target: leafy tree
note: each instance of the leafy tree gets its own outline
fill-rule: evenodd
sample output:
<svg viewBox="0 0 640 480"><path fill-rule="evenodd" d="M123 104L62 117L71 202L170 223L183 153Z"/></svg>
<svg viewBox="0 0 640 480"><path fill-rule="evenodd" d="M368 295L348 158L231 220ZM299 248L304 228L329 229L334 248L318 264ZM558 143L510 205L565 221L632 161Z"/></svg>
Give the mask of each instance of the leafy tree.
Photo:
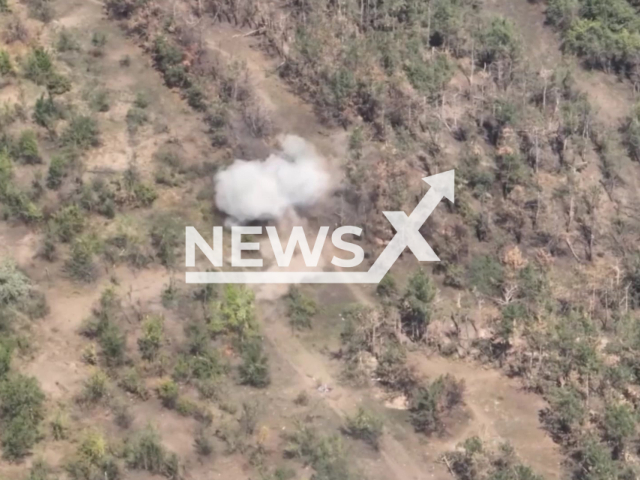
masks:
<svg viewBox="0 0 640 480"><path fill-rule="evenodd" d="M502 60L508 60L513 61L517 60L521 52L521 43L513 23L504 18L498 17L494 17L488 25L478 33L479 44L481 47L478 52L478 59L481 64L490 64Z"/></svg>
<svg viewBox="0 0 640 480"><path fill-rule="evenodd" d="M427 328L431 320L432 310L432 304L436 294L436 289L430 277L426 274L424 270L420 269L410 278L407 289L400 303L400 307L402 324L403 329L413 341L420 341L424 339Z"/></svg>

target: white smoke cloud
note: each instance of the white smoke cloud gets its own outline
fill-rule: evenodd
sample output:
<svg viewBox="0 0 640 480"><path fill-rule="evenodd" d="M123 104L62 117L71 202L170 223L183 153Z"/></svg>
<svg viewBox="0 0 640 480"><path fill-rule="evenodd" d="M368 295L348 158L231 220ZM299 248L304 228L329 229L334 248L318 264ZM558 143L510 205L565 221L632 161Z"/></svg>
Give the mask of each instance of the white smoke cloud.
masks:
<svg viewBox="0 0 640 480"><path fill-rule="evenodd" d="M329 187L329 175L323 168L323 162L311 145L298 136L286 135L280 140L282 151L271 155L264 161L257 160L253 161L236 160L226 169L217 173L215 177L215 185L216 189L215 200L218 209L226 213L237 223L245 223L255 220L269 220L281 218L290 208L310 206L320 199Z"/></svg>

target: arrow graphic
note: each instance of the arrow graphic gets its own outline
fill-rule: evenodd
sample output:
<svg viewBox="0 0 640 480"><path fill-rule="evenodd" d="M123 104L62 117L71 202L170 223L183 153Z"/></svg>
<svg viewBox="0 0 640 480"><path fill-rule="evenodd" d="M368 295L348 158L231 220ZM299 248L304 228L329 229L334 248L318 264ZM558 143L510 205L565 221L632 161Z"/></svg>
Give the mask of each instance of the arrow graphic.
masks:
<svg viewBox="0 0 640 480"><path fill-rule="evenodd" d="M379 283L405 249L409 248L420 262L439 261L438 257L419 231L422 226L444 197L454 203L455 170L449 170L423 179L431 188L408 217L403 211L382 212L397 232L372 266L367 272L323 272L319 271L297 272L186 272L186 283L234 283L261 284L265 283L278 284L321 283L362 283L375 284Z"/></svg>

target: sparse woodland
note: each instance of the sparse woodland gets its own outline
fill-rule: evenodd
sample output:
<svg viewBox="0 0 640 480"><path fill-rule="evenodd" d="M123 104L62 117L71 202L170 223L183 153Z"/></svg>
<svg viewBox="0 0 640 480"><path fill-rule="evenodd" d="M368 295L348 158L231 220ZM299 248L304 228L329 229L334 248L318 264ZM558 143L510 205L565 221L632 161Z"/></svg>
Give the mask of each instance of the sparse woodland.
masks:
<svg viewBox="0 0 640 480"><path fill-rule="evenodd" d="M343 480L362 478L453 478L460 480L538 480L546 477L535 469L553 462L518 450L528 439L513 439L481 423L465 378L455 373L456 363L496 371L545 405L531 414L563 460L549 469L554 477L581 480L636 479L640 472L640 215L640 102L636 102L640 61L640 2L633 0L553 0L500 2L503 14L481 0L177 0L104 0L103 5L62 0L0 0L0 453L0 479L83 480L139 478L200 479L223 473L229 478ZM207 228L224 220L213 206L213 174L257 145L271 147L283 124L265 92L268 81L311 106L318 123L311 129L340 133L344 139L343 183L330 200L335 209L312 220L363 226L362 246L372 260L394 234L380 211L411 210L427 190L420 178L454 168L456 172L456 204L443 202L421 230L442 262L420 265L407 254L375 289L341 292L295 286L271 301L245 286L185 286L182 265L185 221ZM554 45L542 67L515 9L529 12ZM423 373L419 359L439 358L452 368L431 376ZM248 48L228 53L209 35L218 31ZM246 50L268 61L263 84L254 78L262 66ZM79 25L73 9L82 9L88 29ZM392 461L402 462L402 477Z"/></svg>

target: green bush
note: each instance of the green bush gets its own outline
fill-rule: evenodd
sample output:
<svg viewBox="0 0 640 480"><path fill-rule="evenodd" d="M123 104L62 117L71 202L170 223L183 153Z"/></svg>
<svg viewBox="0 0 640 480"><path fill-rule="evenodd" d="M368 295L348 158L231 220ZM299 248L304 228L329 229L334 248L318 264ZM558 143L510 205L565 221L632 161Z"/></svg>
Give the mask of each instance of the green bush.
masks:
<svg viewBox="0 0 640 480"><path fill-rule="evenodd" d="M586 411L583 396L574 388L568 386L563 388L555 388L551 390L548 396L549 408L542 412L542 420L546 427L555 438L559 438L576 433L576 432L584 422L586 417Z"/></svg>
<svg viewBox="0 0 640 480"><path fill-rule="evenodd" d="M163 36L158 36L154 41L152 49L152 56L156 68L163 73L165 82L169 88L177 87L182 88L189 88L191 82L186 69L182 63L184 55L178 48Z"/></svg>
<svg viewBox="0 0 640 480"><path fill-rule="evenodd" d="M125 361L126 339L124 335L116 324L112 322L108 322L102 330L99 337L99 341L107 366L111 367L115 367L123 365Z"/></svg>
<svg viewBox="0 0 640 480"><path fill-rule="evenodd" d="M149 397L149 393L138 371L133 368L128 368L123 374L120 380L119 385L123 390L136 396L142 400L147 400Z"/></svg>
<svg viewBox="0 0 640 480"><path fill-rule="evenodd" d="M131 134L135 134L139 128L148 123L149 117L146 111L137 107L133 107L128 110L126 117L126 121L128 129Z"/></svg>
<svg viewBox="0 0 640 480"><path fill-rule="evenodd" d="M296 286L291 287L287 295L288 311L290 322L293 328L298 329L311 328L311 319L318 312L318 307L313 299L303 294Z"/></svg>
<svg viewBox="0 0 640 480"><path fill-rule="evenodd" d="M498 17L494 17L488 25L478 33L478 39L480 47L477 53L480 64L491 64L498 61L507 60L513 62L517 60L521 53L522 45L514 24L505 18Z"/></svg>
<svg viewBox="0 0 640 480"><path fill-rule="evenodd" d="M476 288L479 292L489 296L497 294L502 286L503 282L504 274L503 268L499 261L487 255L479 256L473 258L468 268L468 279L471 286Z"/></svg>
<svg viewBox="0 0 640 480"><path fill-rule="evenodd" d="M98 89L90 94L89 104L91 108L94 112L98 112L102 113L106 112L110 110L110 105L109 92L104 89Z"/></svg>
<svg viewBox="0 0 640 480"><path fill-rule="evenodd" d="M364 441L373 447L377 450L379 447L379 442L383 432L383 421L377 416L372 413L367 411L362 408L359 408L357 414L347 418L345 428L344 426L345 433L353 437Z"/></svg>
<svg viewBox="0 0 640 480"><path fill-rule="evenodd" d="M627 444L635 436L637 421L637 415L631 407L625 404L609 404L605 410L604 421L605 437L613 449L613 458L620 459Z"/></svg>
<svg viewBox="0 0 640 480"><path fill-rule="evenodd" d="M135 11L146 3L147 3L147 0L105 0L105 8L109 16L119 19L123 18L127 18L131 16Z"/></svg>
<svg viewBox="0 0 640 480"><path fill-rule="evenodd" d="M119 480L122 476L119 465L116 461L109 453L109 446L101 432L92 430L84 434L74 459L66 465L66 470L69 476L73 480L91 480L100 478L106 480Z"/></svg>
<svg viewBox="0 0 640 480"><path fill-rule="evenodd" d="M46 180L46 184L49 189L56 190L60 188L66 176L68 175L72 162L68 155L62 154L57 154L52 157L50 163Z"/></svg>
<svg viewBox="0 0 640 480"><path fill-rule="evenodd" d="M83 184L77 193L79 194L78 203L84 209L90 212L94 212L103 215L108 218L114 218L116 211L116 204L115 206L116 196L112 184L108 183L101 177L92 178L91 184Z"/></svg>
<svg viewBox="0 0 640 480"><path fill-rule="evenodd" d="M73 241L70 251L70 256L64 264L64 269L69 276L73 279L81 282L88 283L95 281L98 275L97 267L94 261L94 257L98 247L95 239L88 237L79 237Z"/></svg>
<svg viewBox="0 0 640 480"><path fill-rule="evenodd" d="M183 223L176 214L170 213L165 213L157 215L153 218L150 230L151 243L156 252L156 255L163 266L170 267L174 265L177 257L176 249L183 244L184 229Z"/></svg>
<svg viewBox="0 0 640 480"><path fill-rule="evenodd" d="M4 380L0 382L0 423L1 427L0 440L4 456L12 460L19 459L28 454L40 437L39 426L44 417L44 406L45 396L35 378L18 374L9 376Z"/></svg>
<svg viewBox="0 0 640 480"><path fill-rule="evenodd" d="M63 27L59 32L55 47L58 52L66 52L79 51L80 47L77 41L74 36L70 31Z"/></svg>
<svg viewBox="0 0 640 480"><path fill-rule="evenodd" d="M14 73L14 67L10 57L9 53L5 50L0 49L0 78L3 77L8 76Z"/></svg>
<svg viewBox="0 0 640 480"><path fill-rule="evenodd" d="M196 451L198 455L206 457L211 456L213 452L213 445L210 436L205 428L199 428L196 435L194 439L194 446Z"/></svg>
<svg viewBox="0 0 640 480"><path fill-rule="evenodd" d="M100 370L96 370L84 383L83 389L80 398L81 402L92 405L105 400L109 394L109 381L107 375Z"/></svg>
<svg viewBox="0 0 640 480"><path fill-rule="evenodd" d="M35 204L27 193L17 189L17 187L13 185L9 185L6 189L2 198L8 216L19 219L27 223L36 223L42 220L43 214L40 208Z"/></svg>
<svg viewBox="0 0 640 480"><path fill-rule="evenodd" d="M28 277L21 272L13 261L5 259L0 263L0 307L15 307L22 303L28 296L31 290L31 283Z"/></svg>
<svg viewBox="0 0 640 480"><path fill-rule="evenodd" d="M420 268L410 279L406 292L400 302L400 311L403 330L414 341L419 341L424 339L429 324L431 320L432 310L431 304L435 298L436 290L431 278Z"/></svg>
<svg viewBox="0 0 640 480"><path fill-rule="evenodd" d="M463 404L464 382L456 380L453 376L448 374L443 376L438 377L431 385L418 388L411 396L409 409L411 421L416 431L427 434L442 432L444 431L444 416L456 407Z"/></svg>
<svg viewBox="0 0 640 480"><path fill-rule="evenodd" d="M26 480L54 480L50 475L51 469L45 461L38 459L33 462Z"/></svg>
<svg viewBox="0 0 640 480"><path fill-rule="evenodd" d="M42 163L42 159L40 155L36 135L33 130L26 130L21 133L15 148L15 158L23 163L32 165Z"/></svg>
<svg viewBox="0 0 640 480"><path fill-rule="evenodd" d="M201 86L193 85L186 89L185 94L186 99L188 104L193 108L198 111L203 112L207 110L207 106L206 97Z"/></svg>
<svg viewBox="0 0 640 480"><path fill-rule="evenodd" d="M445 54L438 54L431 60L425 63L424 59L418 56L407 62L405 66L405 72L409 81L417 91L433 100L437 100L452 77L454 72L454 67Z"/></svg>
<svg viewBox="0 0 640 480"><path fill-rule="evenodd" d="M169 454L162 445L159 435L154 429L148 427L126 441L124 455L128 467L137 470L143 470L155 474L163 475L173 480L177 480L179 476L178 460L176 454Z"/></svg>
<svg viewBox="0 0 640 480"><path fill-rule="evenodd" d="M242 363L239 367L240 380L242 384L249 385L258 388L266 388L270 383L270 377L268 359L263 350L262 344L257 338L244 343L242 347Z"/></svg>
<svg viewBox="0 0 640 480"><path fill-rule="evenodd" d="M84 213L77 205L70 205L60 209L60 210L53 215L51 226L51 229L60 241L68 243L77 238L82 232L86 225L86 217Z"/></svg>
<svg viewBox="0 0 640 480"><path fill-rule="evenodd" d="M172 380L167 380L160 384L157 390L158 397L159 397L162 403L166 408L173 409L176 407L178 400L179 396L179 392L178 385Z"/></svg>
<svg viewBox="0 0 640 480"><path fill-rule="evenodd" d="M12 356L12 348L8 345L0 343L0 383L6 376L10 371Z"/></svg>
<svg viewBox="0 0 640 480"><path fill-rule="evenodd" d="M53 61L49 52L42 47L33 47L27 56L24 67L24 76L38 85L46 85L54 71Z"/></svg>
<svg viewBox="0 0 640 480"><path fill-rule="evenodd" d="M90 117L81 115L77 115L70 120L69 124L63 132L60 139L62 145L66 147L75 148L82 150L86 150L90 148L99 146L100 142L100 133L96 120Z"/></svg>
<svg viewBox="0 0 640 480"><path fill-rule="evenodd" d="M51 0L27 0L27 4L30 16L45 23L49 23L53 18L55 13Z"/></svg>
<svg viewBox="0 0 640 480"><path fill-rule="evenodd" d="M315 472L312 478L319 480L352 480L359 477L353 474L351 467L352 463L339 436L323 437L309 426L299 425L294 433L287 435L287 443L285 447L285 455L291 458L298 458L311 465Z"/></svg>
<svg viewBox="0 0 640 480"><path fill-rule="evenodd" d="M142 328L142 335L138 340L138 345L142 358L148 361L153 361L157 356L164 341L164 319L160 316L149 316L143 323Z"/></svg>
<svg viewBox="0 0 640 480"><path fill-rule="evenodd" d="M39 125L53 132L55 126L55 122L60 119L63 118L64 114L61 107L55 102L50 94L46 96L42 94L35 103L33 117L34 121Z"/></svg>

